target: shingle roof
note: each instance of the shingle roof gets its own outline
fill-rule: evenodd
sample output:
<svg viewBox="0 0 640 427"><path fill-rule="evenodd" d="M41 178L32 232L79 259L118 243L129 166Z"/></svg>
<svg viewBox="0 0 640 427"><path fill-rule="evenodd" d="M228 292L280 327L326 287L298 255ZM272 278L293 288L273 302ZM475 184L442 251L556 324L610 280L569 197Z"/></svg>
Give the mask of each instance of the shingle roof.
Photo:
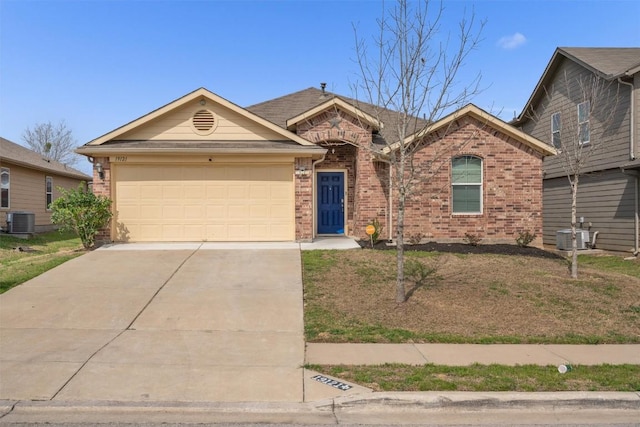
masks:
<svg viewBox="0 0 640 427"><path fill-rule="evenodd" d="M313 87L306 89L267 101L247 107L247 110L270 121L275 124L286 129L286 124L287 120L309 110L329 100L333 97L338 97L347 103L356 107L368 114L381 120L384 126L379 133L383 138L391 143L396 141L399 137L393 132L394 126L394 122L398 117L397 112L383 109L376 115L376 106L347 97L324 91ZM416 118L416 131L426 126L428 122L420 118ZM409 129L411 134L414 129Z"/></svg>
<svg viewBox="0 0 640 427"><path fill-rule="evenodd" d="M598 71L603 74L603 77L616 78L625 74L625 72L640 66L640 48L597 48L575 47L561 47L557 49L566 56L583 65Z"/></svg>
<svg viewBox="0 0 640 427"><path fill-rule="evenodd" d="M12 142L4 138L0 137L0 162L14 163L22 166L69 177L85 180L91 180L92 177L54 160L47 160L40 154L34 151Z"/></svg>
<svg viewBox="0 0 640 427"><path fill-rule="evenodd" d="M556 72L563 60L567 59L581 65L592 72L607 80L611 80L631 74L640 72L640 48L599 48L577 47L557 47L532 93L519 116L510 123L517 126L529 120L526 113L545 93L545 87L555 75Z"/></svg>

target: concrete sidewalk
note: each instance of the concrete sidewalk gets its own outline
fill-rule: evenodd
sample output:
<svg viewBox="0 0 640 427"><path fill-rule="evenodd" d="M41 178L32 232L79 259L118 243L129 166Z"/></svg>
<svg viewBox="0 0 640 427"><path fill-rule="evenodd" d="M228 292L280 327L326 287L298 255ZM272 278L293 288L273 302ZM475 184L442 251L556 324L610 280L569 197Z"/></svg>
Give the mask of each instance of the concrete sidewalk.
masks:
<svg viewBox="0 0 640 427"><path fill-rule="evenodd" d="M529 364L546 366L564 364L587 365L612 364L640 364L640 345L634 344L606 345L553 345L543 344L537 345L519 344L514 345L504 344L355 344L307 343L305 361L309 364L332 365L336 364L353 365L375 365L387 363L395 363L415 365L428 364L455 366L464 366L474 364L499 364L512 366Z"/></svg>

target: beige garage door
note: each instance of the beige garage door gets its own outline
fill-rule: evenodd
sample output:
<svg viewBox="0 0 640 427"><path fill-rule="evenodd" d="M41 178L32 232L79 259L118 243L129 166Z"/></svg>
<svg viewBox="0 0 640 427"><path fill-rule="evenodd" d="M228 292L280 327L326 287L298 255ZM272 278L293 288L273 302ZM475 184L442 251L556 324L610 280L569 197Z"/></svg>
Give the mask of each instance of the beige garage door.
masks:
<svg viewBox="0 0 640 427"><path fill-rule="evenodd" d="M116 240L121 241L279 241L294 240L294 208L293 164L260 165L256 164L231 165L181 166L153 165L126 165L116 164L115 209Z"/></svg>

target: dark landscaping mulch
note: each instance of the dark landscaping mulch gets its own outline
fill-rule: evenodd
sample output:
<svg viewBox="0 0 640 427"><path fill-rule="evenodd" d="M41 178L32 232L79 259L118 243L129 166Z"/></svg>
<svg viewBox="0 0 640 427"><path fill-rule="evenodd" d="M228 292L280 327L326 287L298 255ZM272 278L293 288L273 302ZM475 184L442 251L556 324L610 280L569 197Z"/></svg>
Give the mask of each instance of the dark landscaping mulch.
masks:
<svg viewBox="0 0 640 427"><path fill-rule="evenodd" d="M506 244L483 244L473 245L462 243L446 243L429 242L415 245L405 243L405 251L418 251L439 252L469 254L492 254L505 255L528 256L552 259L564 259L564 257L556 253L534 247L521 247L516 245ZM396 245L388 245L386 241L379 241L373 245L373 249L380 250L396 250ZM359 240L358 243L362 248L371 248L371 242L367 240Z"/></svg>

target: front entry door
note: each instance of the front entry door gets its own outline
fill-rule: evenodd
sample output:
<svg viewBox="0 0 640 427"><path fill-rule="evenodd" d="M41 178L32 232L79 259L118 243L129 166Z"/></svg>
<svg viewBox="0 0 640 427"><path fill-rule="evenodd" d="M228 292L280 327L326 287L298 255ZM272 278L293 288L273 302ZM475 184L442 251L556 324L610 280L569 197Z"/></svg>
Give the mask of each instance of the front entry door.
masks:
<svg viewBox="0 0 640 427"><path fill-rule="evenodd" d="M318 172L317 177L317 202L318 216L317 214L318 230L318 234L344 234L344 172Z"/></svg>

